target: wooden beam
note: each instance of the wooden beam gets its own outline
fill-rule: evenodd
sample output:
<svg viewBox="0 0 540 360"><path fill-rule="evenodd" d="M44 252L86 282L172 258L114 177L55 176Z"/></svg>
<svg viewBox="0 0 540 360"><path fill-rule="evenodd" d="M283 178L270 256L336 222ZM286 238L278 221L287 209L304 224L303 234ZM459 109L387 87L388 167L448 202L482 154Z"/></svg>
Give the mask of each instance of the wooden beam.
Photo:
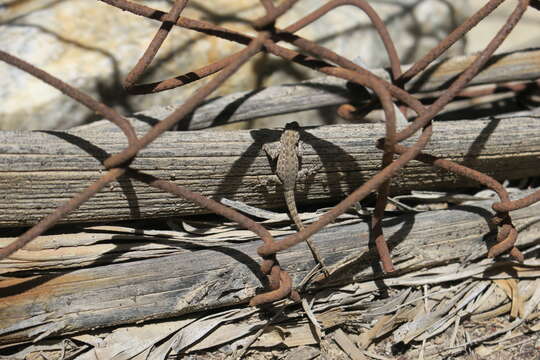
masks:
<svg viewBox="0 0 540 360"><path fill-rule="evenodd" d="M262 241L211 243L209 237L161 231L147 232L140 230L131 234L112 228L108 229L89 229L84 233L44 236L37 239L27 248L0 262L0 344L12 344L50 335L60 335L97 328L172 317L183 314L231 305L244 303L262 288L261 274L258 269L259 258L255 252ZM476 205L469 205L449 210L399 216L384 220L384 228L398 272L379 283L408 285L400 280L400 275L446 263L466 264L485 257L487 243L492 243L495 239L489 234L490 200ZM336 223L312 237L333 275L322 285L326 287L357 281L369 280L381 271L372 266L376 258L368 248L369 230L365 221ZM315 264L305 243L278 254L281 266L290 273L296 285ZM524 247L539 243L540 224L537 220L540 203L512 213L514 223L520 231L519 246ZM239 238L238 230L232 230L231 239ZM0 246L13 239L0 239ZM243 240L250 238L245 231ZM519 197L524 196L523 192L515 195Z"/></svg>
<svg viewBox="0 0 540 360"><path fill-rule="evenodd" d="M368 102L370 95L366 92L350 92L347 81L332 77L326 76L298 83L287 84L232 94L210 100L196 109L184 129L194 130L251 119L295 112L347 103L354 99L355 103ZM532 81L540 78L540 49L528 49L499 54L492 57L481 72L470 81L469 86L518 81ZM467 55L435 61L422 72L407 83L405 89L412 93L426 93L446 89L449 83L459 75L478 55ZM169 115L178 105L159 107L133 115L139 120L152 122L158 121ZM382 69L371 69L375 75L389 81L389 71ZM407 70L411 65L404 65L402 69ZM115 126L105 123L106 128Z"/></svg>
<svg viewBox="0 0 540 360"><path fill-rule="evenodd" d="M34 224L99 177L104 171L100 161L127 146L126 138L118 130L105 133L88 128L83 131L66 132L54 131L0 131L0 226L25 226ZM279 130L259 129L260 130L217 132L167 132L142 151L134 161L132 167L175 183L214 199L227 198L260 207L284 207L280 187L261 187L261 178L271 175L270 163L262 150L263 143L277 140L280 134ZM436 123L434 135L426 152L450 159L484 172L498 179L513 179L540 175L537 159L540 154L540 137L530 135L540 133L540 125L534 112L480 120ZM364 124L358 125L326 126L304 130L301 136L306 145L304 167L319 161L323 168L306 184L298 184L297 199L299 204L333 202L343 198L380 170L382 152L375 148L376 140L384 135L384 124ZM99 193L62 221L67 222L105 221L152 218L203 213L202 209L192 203L124 177ZM411 162L392 183L392 192L397 193L415 189L452 189L476 184L471 181L417 162Z"/></svg>

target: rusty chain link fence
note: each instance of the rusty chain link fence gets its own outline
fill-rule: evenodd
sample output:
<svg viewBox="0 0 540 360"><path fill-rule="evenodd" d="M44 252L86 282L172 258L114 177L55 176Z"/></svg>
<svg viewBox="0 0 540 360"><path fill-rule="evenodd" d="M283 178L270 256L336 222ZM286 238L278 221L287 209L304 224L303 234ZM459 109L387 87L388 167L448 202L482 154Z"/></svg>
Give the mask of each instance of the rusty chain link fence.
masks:
<svg viewBox="0 0 540 360"><path fill-rule="evenodd" d="M127 176L195 203L235 222L257 234L264 243L257 252L263 258L260 269L268 278L268 291L252 298L250 304L255 305L271 302L288 297L299 299L289 274L280 268L277 256L279 252L307 239L330 223L349 208L372 192L377 191L377 202L371 222L372 236L385 272L392 272L394 268L382 229L382 219L392 177L412 160L417 160L473 180L493 190L498 194L500 201L493 205L494 215L491 220L498 230L497 243L489 249L487 256L494 257L507 253L519 261L523 260L522 254L515 246L517 231L512 223L510 211L526 207L540 200L540 191L511 202L507 191L498 181L484 173L422 152L433 133L432 119L467 86L483 67L519 21L529 6L540 11L540 0L519 0L510 16L472 63L428 106L404 89L404 85L415 76L422 73L433 61L441 57L447 49L498 7L504 0L488 0L482 8L453 30L450 34L405 72L402 71L396 48L385 25L366 0L332 0L283 29L275 27L276 19L288 11L298 0L283 0L276 6L272 0L259 0L266 12L264 16L252 20L251 24L258 36L251 36L203 21L181 16L189 0L176 0L168 13L126 0L100 0L111 6L161 23L160 28L135 66L124 80L124 87L130 94L147 94L170 90L215 74L210 81L196 90L186 101L167 117L155 125L143 136L139 138L129 122L111 108L38 68L1 50L0 59L44 81L117 125L125 135L129 144L126 148L103 161L105 172L101 177L20 236L17 240L0 250L0 258L7 257L44 232L120 176ZM343 114L359 113L364 114L381 107L384 111L386 131L385 137L378 140L377 145L383 152L380 171L333 208L303 230L276 241L265 227L240 213L209 198L166 180L130 168L130 164L139 151L175 125L189 120L188 115L214 91L255 55L262 51L325 74L346 80L371 89L374 95L368 106L356 109L351 105L344 105L338 110ZM345 5L357 7L367 15L383 42L391 65L391 81L386 81L352 61L295 33L336 8ZM210 64L185 72L190 76L179 76L152 83L138 83L171 30L174 26L246 45L243 50ZM416 117L401 132L396 130L395 101L402 112L413 111ZM415 144L407 148L399 143L420 132ZM301 51L295 51L278 44L284 42L295 46Z"/></svg>

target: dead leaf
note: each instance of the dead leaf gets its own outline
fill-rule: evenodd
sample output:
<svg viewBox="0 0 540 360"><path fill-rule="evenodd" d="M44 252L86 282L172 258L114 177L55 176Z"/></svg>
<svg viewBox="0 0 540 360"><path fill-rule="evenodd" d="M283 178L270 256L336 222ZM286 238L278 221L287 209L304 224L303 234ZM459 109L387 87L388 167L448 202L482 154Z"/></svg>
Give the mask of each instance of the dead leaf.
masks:
<svg viewBox="0 0 540 360"><path fill-rule="evenodd" d="M349 357L353 360L368 360L361 351L353 342L348 335L344 333L340 328L334 334L333 339Z"/></svg>
<svg viewBox="0 0 540 360"><path fill-rule="evenodd" d="M511 301L511 309L510 314L512 318L522 317L524 312L523 303L522 299L519 293L518 285L516 279L498 279L492 281L496 284L503 289L508 297Z"/></svg>

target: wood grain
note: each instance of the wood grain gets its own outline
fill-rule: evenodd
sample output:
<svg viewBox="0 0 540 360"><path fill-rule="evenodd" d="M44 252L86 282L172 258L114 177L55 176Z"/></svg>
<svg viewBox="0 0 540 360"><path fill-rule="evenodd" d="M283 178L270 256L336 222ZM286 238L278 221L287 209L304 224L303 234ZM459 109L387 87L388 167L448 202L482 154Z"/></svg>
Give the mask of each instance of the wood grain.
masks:
<svg viewBox="0 0 540 360"><path fill-rule="evenodd" d="M245 303L249 298L262 289L262 279L258 269L257 247L262 243L258 240L241 243L205 244L205 237L196 237L187 234L174 237L163 234L145 235L141 231L131 235L102 229L73 234L65 234L55 240L55 236L41 237L32 243L30 248L17 253L12 258L0 260L0 267L3 273L0 279L0 344L22 342L53 334L57 335L122 324L135 323L150 319L166 318L228 305ZM384 281L389 286L399 282L401 274L441 264L454 262L463 264L485 257L487 243L493 242L493 236L489 236L490 200L476 205L468 205L451 210L430 212L389 218L384 221L384 229L398 272ZM336 224L313 236L313 240L320 251L332 275L323 286L332 286L371 279L374 273L372 265L375 256L368 250L369 231L365 221L346 224ZM519 245L524 247L539 243L540 224L537 220L540 204L513 212L513 220L520 232ZM314 264L306 244L299 245L278 254L280 264L292 275L296 285ZM1 239L0 244L12 240Z"/></svg>
<svg viewBox="0 0 540 360"><path fill-rule="evenodd" d="M0 226L24 226L34 224L99 177L104 170L100 162L110 154L118 152L127 145L125 138L119 131L86 130L78 132L39 131L35 132L16 131L0 132ZM132 164L133 168L155 175L215 199L227 198L260 207L284 207L283 200L278 188L260 186L261 178L272 174L268 160L261 147L264 143L278 140L280 130L259 130L220 132L168 132L141 152ZM516 115L480 120L436 123L434 135L426 152L459 162L500 179L512 179L540 175L537 159L540 154L540 137L530 135L540 133L540 124L534 112L520 116ZM364 124L360 125L326 126L301 131L302 140L306 145L304 167L321 160L323 168L306 184L298 183L296 200L299 204L333 202L343 198L379 170L382 154L375 146L375 140L384 135L384 124ZM127 178L123 178L113 183L64 219L63 222L106 221L162 217L203 213L204 210L191 203ZM413 161L392 182L392 193L415 189L453 189L457 187L476 185L471 181Z"/></svg>
<svg viewBox="0 0 540 360"><path fill-rule="evenodd" d="M183 125L182 129L200 129L257 118L295 112L347 103L354 99L355 104L370 100L370 95L365 91L351 92L347 81L332 77L326 76L298 83L287 84L232 94L209 100L195 110L187 124ZM469 86L506 82L533 80L540 78L540 49L527 49L508 53L504 53L493 56L479 73L470 81ZM451 81L457 77L475 59L477 55L468 55L435 61L422 72L407 83L405 89L412 93L426 93L446 89ZM158 107L133 115L140 120L151 122L162 120L181 104ZM371 69L376 76L389 81L389 73L387 69ZM110 128L114 126L105 122L104 127ZM403 65L404 72L411 65Z"/></svg>

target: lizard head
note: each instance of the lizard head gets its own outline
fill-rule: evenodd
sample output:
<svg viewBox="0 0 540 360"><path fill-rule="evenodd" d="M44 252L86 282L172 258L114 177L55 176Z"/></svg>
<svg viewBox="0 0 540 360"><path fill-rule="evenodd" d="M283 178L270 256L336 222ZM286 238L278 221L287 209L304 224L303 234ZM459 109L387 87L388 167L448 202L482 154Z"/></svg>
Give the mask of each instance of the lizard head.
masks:
<svg viewBox="0 0 540 360"><path fill-rule="evenodd" d="M290 122L285 125L285 130L299 130L300 128L299 124L295 121L291 122Z"/></svg>
<svg viewBox="0 0 540 360"><path fill-rule="evenodd" d="M300 140L300 134L299 132L300 128L299 124L295 121L286 124L283 134L295 144L297 144Z"/></svg>

